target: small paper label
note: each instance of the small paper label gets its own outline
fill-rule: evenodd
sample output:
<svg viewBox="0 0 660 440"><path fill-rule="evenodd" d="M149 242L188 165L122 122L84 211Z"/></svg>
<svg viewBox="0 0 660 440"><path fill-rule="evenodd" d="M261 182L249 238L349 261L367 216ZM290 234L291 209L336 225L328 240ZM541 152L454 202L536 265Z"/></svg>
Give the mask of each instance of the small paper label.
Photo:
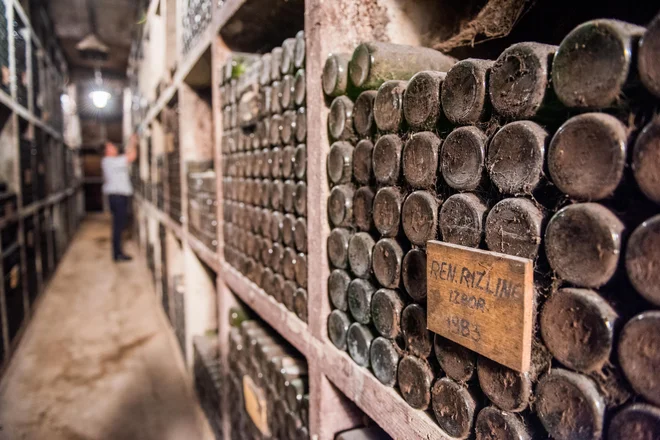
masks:
<svg viewBox="0 0 660 440"><path fill-rule="evenodd" d="M517 371L528 372L530 365L532 329L533 295L533 262L527 259L430 240L427 244L427 321L428 329L484 356Z"/></svg>
<svg viewBox="0 0 660 440"><path fill-rule="evenodd" d="M254 383L250 376L246 375L243 378L243 388L245 407L246 411L255 425L264 436L269 437L270 433L268 425L268 421L267 404L264 391Z"/></svg>

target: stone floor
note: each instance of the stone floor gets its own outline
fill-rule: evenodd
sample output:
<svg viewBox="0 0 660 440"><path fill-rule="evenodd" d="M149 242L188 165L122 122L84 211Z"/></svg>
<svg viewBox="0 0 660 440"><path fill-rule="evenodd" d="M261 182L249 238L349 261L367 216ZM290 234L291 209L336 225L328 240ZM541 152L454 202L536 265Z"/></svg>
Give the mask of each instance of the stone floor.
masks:
<svg viewBox="0 0 660 440"><path fill-rule="evenodd" d="M109 218L102 216L90 216L82 225L37 307L36 314L28 328L0 384L0 440L138 440L206 440L212 437L185 373L182 359L175 340L161 312L144 258L137 258L129 263L114 264L110 259ZM137 248L128 242L126 251L137 257Z"/></svg>

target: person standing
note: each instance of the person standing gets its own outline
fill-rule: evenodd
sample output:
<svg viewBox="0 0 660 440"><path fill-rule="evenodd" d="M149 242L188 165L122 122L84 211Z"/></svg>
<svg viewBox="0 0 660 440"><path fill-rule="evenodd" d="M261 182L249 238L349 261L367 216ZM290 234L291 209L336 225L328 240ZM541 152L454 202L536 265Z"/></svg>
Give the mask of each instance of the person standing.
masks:
<svg viewBox="0 0 660 440"><path fill-rule="evenodd" d="M129 203L133 192L129 174L129 165L137 159L137 152L138 138L135 133L130 139L125 154L121 154L119 148L111 142L105 142L105 155L101 164L104 178L103 193L107 195L112 216L112 246L113 258L114 262L131 261L131 257L122 252L122 233L127 224Z"/></svg>

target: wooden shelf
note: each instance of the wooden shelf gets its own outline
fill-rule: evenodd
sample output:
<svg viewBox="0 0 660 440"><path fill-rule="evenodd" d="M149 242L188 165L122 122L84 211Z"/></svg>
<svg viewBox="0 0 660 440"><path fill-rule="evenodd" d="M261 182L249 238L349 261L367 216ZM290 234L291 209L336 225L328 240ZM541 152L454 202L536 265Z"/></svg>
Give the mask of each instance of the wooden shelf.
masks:
<svg viewBox="0 0 660 440"><path fill-rule="evenodd" d="M30 111L13 100L8 94L1 90L0 91L0 103L8 108L17 114L23 119L35 125L49 134L58 140L63 140L62 135L53 128L40 119L33 115Z"/></svg>
<svg viewBox="0 0 660 440"><path fill-rule="evenodd" d="M306 357L310 364L309 354L313 352L310 348L318 343L313 339L307 325L294 314L272 298L227 263L221 263L222 272L220 276L232 291L278 333Z"/></svg>
<svg viewBox="0 0 660 440"><path fill-rule="evenodd" d="M192 249L204 263L216 272L216 273L220 271L220 263L219 259L218 254L212 251L199 240L191 234L187 234L188 243Z"/></svg>
<svg viewBox="0 0 660 440"><path fill-rule="evenodd" d="M57 193L49 196L45 199L31 204L23 208L16 214L3 218L0 222L0 229L4 228L8 224L17 221L21 218L27 217L36 213L41 209L59 202L65 198L74 194L79 187L77 185Z"/></svg>

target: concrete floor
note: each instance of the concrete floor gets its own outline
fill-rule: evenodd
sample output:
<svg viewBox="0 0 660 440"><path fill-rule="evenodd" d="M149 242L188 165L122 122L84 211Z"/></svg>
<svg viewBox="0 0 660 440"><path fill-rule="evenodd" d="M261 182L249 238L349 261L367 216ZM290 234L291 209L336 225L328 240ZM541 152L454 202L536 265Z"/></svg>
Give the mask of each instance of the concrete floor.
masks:
<svg viewBox="0 0 660 440"><path fill-rule="evenodd" d="M161 312L144 258L138 258L136 247L128 242L126 252L136 257L131 263L114 264L110 259L109 218L101 216L91 216L82 225L37 308L36 314L0 384L0 440L138 440L204 440L213 438L185 374L180 352Z"/></svg>

